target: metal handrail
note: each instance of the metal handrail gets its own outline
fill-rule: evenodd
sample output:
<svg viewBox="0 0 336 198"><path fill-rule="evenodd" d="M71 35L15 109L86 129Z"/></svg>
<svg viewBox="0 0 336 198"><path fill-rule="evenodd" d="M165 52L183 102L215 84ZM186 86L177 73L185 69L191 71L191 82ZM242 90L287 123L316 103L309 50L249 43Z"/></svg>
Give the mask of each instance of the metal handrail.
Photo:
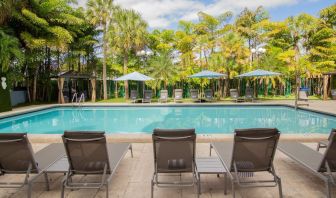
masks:
<svg viewBox="0 0 336 198"><path fill-rule="evenodd" d="M75 92L72 98L72 101L70 102L74 103L74 99L76 103L78 98L78 94L79 93Z"/></svg>
<svg viewBox="0 0 336 198"><path fill-rule="evenodd" d="M78 103L79 107L82 101L83 104L84 103L85 97L84 93L83 92L80 96Z"/></svg>

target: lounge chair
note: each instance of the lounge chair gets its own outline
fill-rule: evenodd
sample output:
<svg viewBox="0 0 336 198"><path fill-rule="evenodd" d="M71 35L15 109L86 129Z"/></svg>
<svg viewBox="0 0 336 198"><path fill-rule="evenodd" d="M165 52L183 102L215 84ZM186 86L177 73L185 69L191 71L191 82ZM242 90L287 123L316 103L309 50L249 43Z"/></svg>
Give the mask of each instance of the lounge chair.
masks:
<svg viewBox="0 0 336 198"><path fill-rule="evenodd" d="M247 87L245 91L245 101L252 101L253 103L254 99L253 88Z"/></svg>
<svg viewBox="0 0 336 198"><path fill-rule="evenodd" d="M240 99L237 89L230 89L230 95L231 99L235 102L242 102L245 100L241 98Z"/></svg>
<svg viewBox="0 0 336 198"><path fill-rule="evenodd" d="M151 183L151 197L153 198L154 192L154 186L161 187L180 187L195 186L198 190L198 178L196 173L195 154L196 138L195 129L178 129L170 130L158 129L154 129L153 136L152 134L154 153L154 172L153 177ZM180 176L177 181L164 181L161 179L159 179L160 175L167 174L177 174L181 175L183 173L192 173L192 181L183 181ZM197 197L199 194L197 191Z"/></svg>
<svg viewBox="0 0 336 198"><path fill-rule="evenodd" d="M318 141L317 148L316 150L319 151L321 147L322 148L327 148L327 147L332 135L332 132L336 132L336 129L332 129L331 134L330 132L329 136L327 140L323 140L319 142Z"/></svg>
<svg viewBox="0 0 336 198"><path fill-rule="evenodd" d="M204 91L205 99L205 100L209 101L213 101L214 97L213 99L213 91L211 89L207 89Z"/></svg>
<svg viewBox="0 0 336 198"><path fill-rule="evenodd" d="M273 161L280 133L277 129L244 129L242 130L235 130L234 143L228 142L220 142L212 143L212 146L216 151L219 157L223 163L231 180L233 197L235 197L235 183L241 187L274 187L278 186L280 198L282 195L281 179L276 175L275 170L273 165ZM272 179L268 180L258 180L246 179L252 177L254 172L266 172L271 173ZM244 179L240 178L244 177Z"/></svg>
<svg viewBox="0 0 336 198"><path fill-rule="evenodd" d="M177 102L182 102L183 98L183 90L181 89L175 89L174 92L174 100L175 104Z"/></svg>
<svg viewBox="0 0 336 198"><path fill-rule="evenodd" d="M300 90L299 92L298 99L301 101L306 101L307 103L308 99L308 96L306 91Z"/></svg>
<svg viewBox="0 0 336 198"><path fill-rule="evenodd" d="M190 91L191 99L195 102L199 101L200 100L199 97L199 93L198 89L191 89Z"/></svg>
<svg viewBox="0 0 336 198"><path fill-rule="evenodd" d="M144 93L144 98L142 100L143 103L151 103L152 94L152 90L145 90Z"/></svg>
<svg viewBox="0 0 336 198"><path fill-rule="evenodd" d="M160 92L160 96L159 101L160 103L167 102L168 102L168 91L166 90L161 90Z"/></svg>
<svg viewBox="0 0 336 198"><path fill-rule="evenodd" d="M65 177L62 183L61 197L64 197L64 189L94 189L101 190L105 185L106 191L106 197L108 197L108 189L112 176L121 160L122 160L128 149L132 150L130 143L107 144L104 132L68 132L66 131L62 137L68 160L69 168ZM72 178L78 175L101 175L101 181L89 183L90 182L73 182Z"/></svg>
<svg viewBox="0 0 336 198"><path fill-rule="evenodd" d="M130 94L130 98L133 103L136 103L138 99L138 91L136 90L131 90Z"/></svg>
<svg viewBox="0 0 336 198"><path fill-rule="evenodd" d="M335 179L332 174L336 172L336 133L334 130L331 134L330 140L326 150L323 154L308 147L303 144L296 142L279 142L278 149L302 166L308 171L315 175L325 182L326 188L326 197L331 198L331 191L330 186L333 184L335 187Z"/></svg>
<svg viewBox="0 0 336 198"><path fill-rule="evenodd" d="M24 174L26 175L22 183L16 182L11 183L7 181L0 183L0 188L20 188L28 186L27 197L30 198L32 191L32 184L39 176L44 175L45 180L46 184L46 189L49 190L49 185L47 173L45 171L48 167L58 160L62 158L65 154L64 146L61 144L52 144L46 147L34 154L26 133L6 133L0 134L0 176L10 174Z"/></svg>

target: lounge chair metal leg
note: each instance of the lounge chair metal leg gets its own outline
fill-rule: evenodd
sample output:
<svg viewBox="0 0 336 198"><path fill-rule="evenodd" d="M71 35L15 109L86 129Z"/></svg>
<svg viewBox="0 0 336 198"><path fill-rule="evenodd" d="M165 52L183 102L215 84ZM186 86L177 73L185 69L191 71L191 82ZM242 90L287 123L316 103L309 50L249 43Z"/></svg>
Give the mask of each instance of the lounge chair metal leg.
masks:
<svg viewBox="0 0 336 198"><path fill-rule="evenodd" d="M28 193L27 191L27 197L30 198L31 198L32 188L32 184L30 183L28 183L28 191L27 189Z"/></svg>
<svg viewBox="0 0 336 198"><path fill-rule="evenodd" d="M318 143L317 146L316 150L319 151L320 147L320 143Z"/></svg>
<svg viewBox="0 0 336 198"><path fill-rule="evenodd" d="M44 173L45 180L46 186L46 191L49 191L50 190L49 181L47 173Z"/></svg>
<svg viewBox="0 0 336 198"><path fill-rule="evenodd" d="M65 186L64 188L65 183L65 179L62 183L61 190L61 198L64 198L64 192L65 188L64 190Z"/></svg>
<svg viewBox="0 0 336 198"><path fill-rule="evenodd" d="M198 176L198 194L201 194L201 178L199 173Z"/></svg>
<svg viewBox="0 0 336 198"><path fill-rule="evenodd" d="M109 186L108 188L109 184L108 182L106 185L106 198L110 197L109 196Z"/></svg>
<svg viewBox="0 0 336 198"><path fill-rule="evenodd" d="M330 180L328 179L325 180L326 188L326 196L327 198L331 198L331 193L330 184Z"/></svg>
<svg viewBox="0 0 336 198"><path fill-rule="evenodd" d="M224 195L227 195L227 173L224 173Z"/></svg>
<svg viewBox="0 0 336 198"><path fill-rule="evenodd" d="M212 148L213 148L211 143L210 146L210 157L212 153Z"/></svg>
<svg viewBox="0 0 336 198"><path fill-rule="evenodd" d="M277 176L276 175L279 190L279 197L282 198L283 196L282 190L282 186L281 179Z"/></svg>
<svg viewBox="0 0 336 198"><path fill-rule="evenodd" d="M154 191L153 193L154 189L154 185L152 180L151 185L151 198L155 197L154 196Z"/></svg>
<svg viewBox="0 0 336 198"><path fill-rule="evenodd" d="M133 158L133 150L132 145L131 143L129 149L131 153L131 157Z"/></svg>
<svg viewBox="0 0 336 198"><path fill-rule="evenodd" d="M234 183L231 179L232 191L232 197L235 198L235 192Z"/></svg>

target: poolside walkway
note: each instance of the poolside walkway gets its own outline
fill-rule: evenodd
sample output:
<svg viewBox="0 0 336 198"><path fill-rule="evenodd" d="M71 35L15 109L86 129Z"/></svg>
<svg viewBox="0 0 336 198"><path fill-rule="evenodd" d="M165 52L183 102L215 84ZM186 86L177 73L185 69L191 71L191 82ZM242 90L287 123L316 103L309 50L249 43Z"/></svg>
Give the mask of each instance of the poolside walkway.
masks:
<svg viewBox="0 0 336 198"><path fill-rule="evenodd" d="M236 103L229 101L224 101L208 103L175 103L171 102L169 103L148 103L144 104L140 103L132 104L134 103L93 103L89 102L83 104L85 105L90 106L133 106L137 105L146 106L161 105L166 106L175 105L173 106L184 105L266 105L289 105L294 106L294 100L262 100L264 101L252 102ZM336 100L329 100L325 101L321 100L311 100L308 102L309 106L300 106L300 108L305 109L313 110L327 113L336 115ZM14 114L21 113L29 111L34 111L50 107L59 106L72 106L72 104L68 103L63 105L59 104L35 105L20 107L13 108L13 110L8 112L0 112L0 118L4 116L8 116ZM300 104L304 104L301 101Z"/></svg>
<svg viewBox="0 0 336 198"><path fill-rule="evenodd" d="M153 172L153 151L152 144L146 143L133 144L134 154L134 159L128 153L122 161L116 172L115 176L111 183L109 193L110 197L119 198L146 198L150 197L150 183ZM285 156L281 152L277 151L275 158L275 169L282 180L284 197L301 197L310 198L324 197L324 183L316 177L310 174L292 160ZM214 175L202 175L202 193L201 198L231 197L230 183L228 189L228 195L224 196L223 189L224 181L222 175L219 179ZM64 175L58 174L50 174L51 186L51 191L45 191L43 183L43 176L33 185L33 197L42 198L60 198L60 182ZM278 197L278 192L277 188L251 188L249 189L237 189L236 193L237 197L260 198L269 198ZM189 198L196 197L194 188L170 189L155 188L154 197L159 198ZM106 197L104 189L95 196L95 190L81 190L69 191L66 191L66 198ZM25 197L26 189L0 189L0 198L18 198ZM204 157L209 155L209 143L197 143L197 157ZM0 176L0 182L7 181L17 181L23 177L18 177L6 176ZM33 144L35 152L48 144ZM336 195L336 188L333 186L333 195ZM315 149L316 144L307 144ZM256 177L264 177L264 175L259 175Z"/></svg>

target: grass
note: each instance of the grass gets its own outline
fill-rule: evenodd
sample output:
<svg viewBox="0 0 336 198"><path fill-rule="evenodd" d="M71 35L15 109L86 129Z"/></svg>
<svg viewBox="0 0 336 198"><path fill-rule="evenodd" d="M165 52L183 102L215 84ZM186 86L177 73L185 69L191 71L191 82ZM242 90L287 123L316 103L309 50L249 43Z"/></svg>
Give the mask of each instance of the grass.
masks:
<svg viewBox="0 0 336 198"><path fill-rule="evenodd" d="M258 98L260 100L295 100L295 96L294 95L284 96L267 96L259 95ZM127 100L124 98L110 98L112 99L103 100L99 100L98 103L131 103L131 100ZM321 100L321 97L317 96L309 96L309 100ZM216 102L225 101L231 101L233 100L229 97L224 97L226 98L222 98L218 101ZM189 98L185 98L181 101L184 102L192 102L194 101ZM154 98L153 97L152 102L158 102L158 98ZM173 98L170 98L167 100L171 102L175 100Z"/></svg>

